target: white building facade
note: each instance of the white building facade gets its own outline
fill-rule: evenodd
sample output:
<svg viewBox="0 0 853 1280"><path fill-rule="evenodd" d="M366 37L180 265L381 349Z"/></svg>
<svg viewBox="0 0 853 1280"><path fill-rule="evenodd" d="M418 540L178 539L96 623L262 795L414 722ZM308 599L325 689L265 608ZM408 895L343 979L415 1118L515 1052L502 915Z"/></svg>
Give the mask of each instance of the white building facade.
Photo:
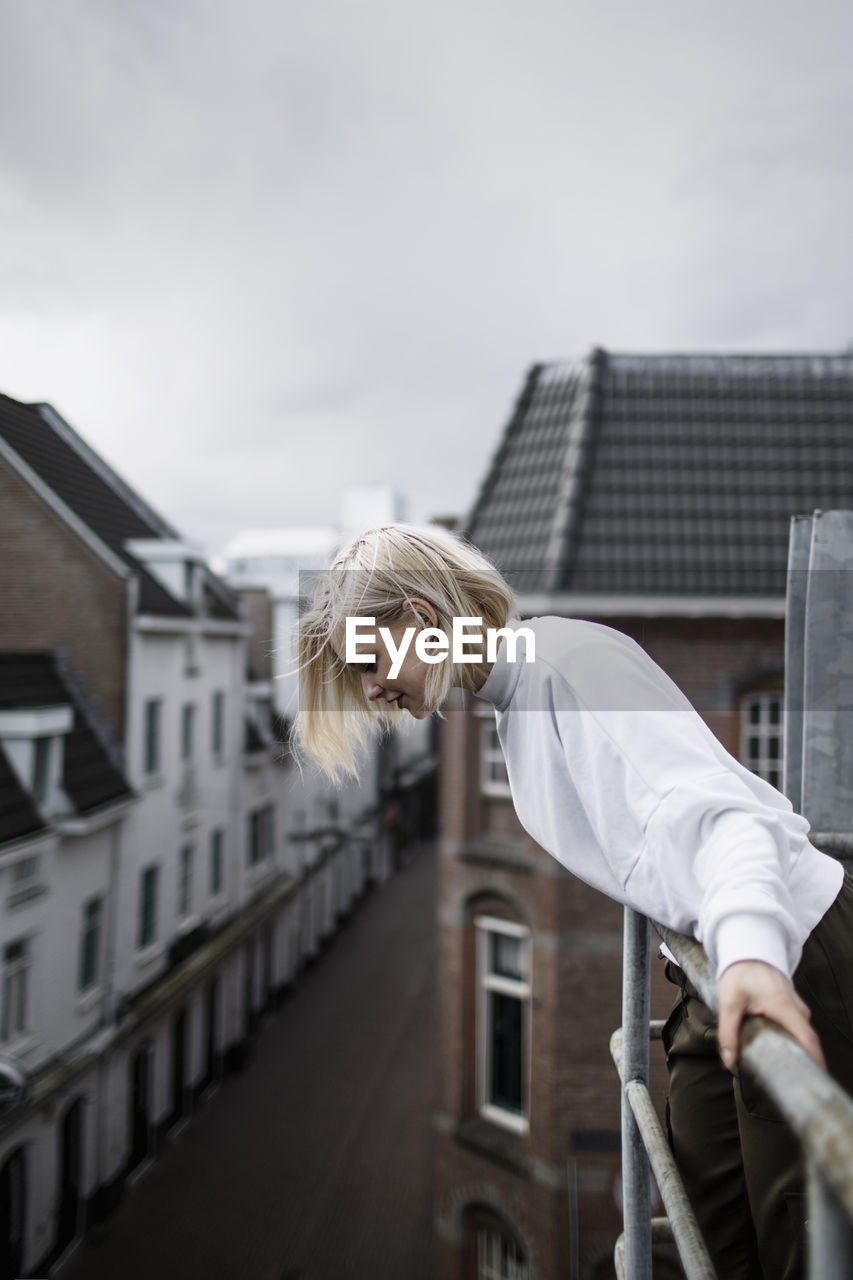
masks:
<svg viewBox="0 0 853 1280"><path fill-rule="evenodd" d="M269 674L249 667L251 624L238 596L210 571L199 550L183 540L47 406L26 406L0 396L0 545L4 567L0 647L0 1055L25 1075L28 1095L15 1111L0 1116L0 1280L49 1272L117 1202L164 1143L175 1137L229 1068L243 1063L255 1027L378 871L375 818L351 832L329 808L322 824L301 820L311 839L292 839L295 777Z"/></svg>

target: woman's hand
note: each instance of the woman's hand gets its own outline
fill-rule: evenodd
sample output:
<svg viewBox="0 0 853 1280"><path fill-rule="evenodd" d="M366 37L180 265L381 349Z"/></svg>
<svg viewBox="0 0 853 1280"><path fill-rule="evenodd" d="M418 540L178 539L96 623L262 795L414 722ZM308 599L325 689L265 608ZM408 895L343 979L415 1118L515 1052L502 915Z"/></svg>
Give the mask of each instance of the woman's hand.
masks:
<svg viewBox="0 0 853 1280"><path fill-rule="evenodd" d="M790 980L779 970L765 962L748 960L734 963L723 971L718 984L719 1015L718 1020L718 1041L722 1062L731 1071L738 1060L741 1023L744 1017L750 1015L763 1015L787 1031L822 1068L826 1065L818 1038L811 1026L809 1008L796 992Z"/></svg>

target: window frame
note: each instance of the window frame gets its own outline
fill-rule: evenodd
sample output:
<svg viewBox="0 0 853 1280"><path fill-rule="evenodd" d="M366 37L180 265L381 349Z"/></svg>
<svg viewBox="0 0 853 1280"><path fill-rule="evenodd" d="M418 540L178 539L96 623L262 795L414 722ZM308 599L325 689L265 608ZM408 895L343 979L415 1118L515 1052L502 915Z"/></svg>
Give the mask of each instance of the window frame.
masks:
<svg viewBox="0 0 853 1280"><path fill-rule="evenodd" d="M193 913L193 888L195 853L194 844L188 843L181 846L178 859L177 876L176 915L179 922L183 922L192 917Z"/></svg>
<svg viewBox="0 0 853 1280"><path fill-rule="evenodd" d="M782 689L758 689L743 693L740 698L740 759L746 768L781 791L784 780L784 695ZM752 753L752 739L758 743L757 752ZM774 720L771 706L777 707L778 718ZM775 742L775 756L770 748L770 742ZM757 711L757 720L752 718L752 709Z"/></svg>
<svg viewBox="0 0 853 1280"><path fill-rule="evenodd" d="M196 719L196 705L193 701L182 704L181 710L180 733L180 759L183 764L191 764L195 757Z"/></svg>
<svg viewBox="0 0 853 1280"><path fill-rule="evenodd" d="M51 773L53 762L53 739L46 735L38 735L33 740L32 789L33 799L38 809L44 809L50 799L51 781Z"/></svg>
<svg viewBox="0 0 853 1280"><path fill-rule="evenodd" d="M476 1235L477 1280L529 1280L529 1269L524 1252L514 1239L497 1229L489 1226L479 1226ZM505 1260L501 1254L504 1247L508 1255ZM496 1249L498 1254L497 1260L494 1256ZM487 1252L493 1256L487 1257Z"/></svg>
<svg viewBox="0 0 853 1280"><path fill-rule="evenodd" d="M225 835L224 827L217 827L210 832L209 847L208 882L209 897L213 899L221 897L225 891L225 864L224 857Z"/></svg>
<svg viewBox="0 0 853 1280"><path fill-rule="evenodd" d="M140 869L137 927L137 951L144 951L154 946L158 942L159 911L160 863L152 863ZM150 918L150 936L145 924Z"/></svg>
<svg viewBox="0 0 853 1280"><path fill-rule="evenodd" d="M273 857L275 850L275 805L267 804L257 809L250 811L248 815L247 846L247 866L251 869L268 863Z"/></svg>
<svg viewBox="0 0 853 1280"><path fill-rule="evenodd" d="M221 690L217 690L212 693L211 700L211 751L214 759L218 761L223 759L225 754L225 693Z"/></svg>
<svg viewBox="0 0 853 1280"><path fill-rule="evenodd" d="M505 758L498 738L496 719L494 708L486 706L476 708L475 714L480 723L479 744L479 789L482 796L493 798L511 799L512 795Z"/></svg>
<svg viewBox="0 0 853 1280"><path fill-rule="evenodd" d="M103 895L95 895L82 904L78 968L77 993L83 995L97 989L101 983L101 962L105 904ZM94 915L90 914L95 907Z"/></svg>
<svg viewBox="0 0 853 1280"><path fill-rule="evenodd" d="M2 970L0 974L0 1043L8 1043L28 1034L30 1030L30 973L33 960L29 937L23 935L4 944L2 954ZM9 954L18 951L15 955Z"/></svg>
<svg viewBox="0 0 853 1280"><path fill-rule="evenodd" d="M162 756L162 716L163 700L159 696L145 699L143 710L143 759L142 763L144 776L149 778L158 776L161 772Z"/></svg>
<svg viewBox="0 0 853 1280"><path fill-rule="evenodd" d="M501 917L483 914L474 917L476 936L476 1072L478 1113L486 1119L520 1134L528 1133L530 1104L532 953L531 932L526 925ZM518 1111L500 1105L489 1098L494 1050L492 998L495 994L517 1000L520 1004L520 1080L521 1106ZM492 938L496 935L517 939L521 944L523 978L512 978L493 971L491 963Z"/></svg>

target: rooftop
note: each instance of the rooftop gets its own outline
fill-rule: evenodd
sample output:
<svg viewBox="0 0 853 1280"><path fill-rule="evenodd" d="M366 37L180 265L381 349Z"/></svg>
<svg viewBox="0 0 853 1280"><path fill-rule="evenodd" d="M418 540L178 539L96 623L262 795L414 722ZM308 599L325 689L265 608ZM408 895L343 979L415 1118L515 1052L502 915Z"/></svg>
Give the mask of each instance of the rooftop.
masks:
<svg viewBox="0 0 853 1280"><path fill-rule="evenodd" d="M158 615L191 616L193 608L170 593L127 547L128 540L179 540L178 533L105 463L49 404L24 404L0 394L0 437L81 522L136 573L140 583L139 612ZM226 585L209 570L204 570L205 610L210 616L234 620L240 616L238 603Z"/></svg>
<svg viewBox="0 0 853 1280"><path fill-rule="evenodd" d="M529 373L466 525L466 535L498 564L519 591L602 596L784 596L790 515L853 505L853 353L818 355L643 355L611 353L599 348L581 360L536 364Z"/></svg>

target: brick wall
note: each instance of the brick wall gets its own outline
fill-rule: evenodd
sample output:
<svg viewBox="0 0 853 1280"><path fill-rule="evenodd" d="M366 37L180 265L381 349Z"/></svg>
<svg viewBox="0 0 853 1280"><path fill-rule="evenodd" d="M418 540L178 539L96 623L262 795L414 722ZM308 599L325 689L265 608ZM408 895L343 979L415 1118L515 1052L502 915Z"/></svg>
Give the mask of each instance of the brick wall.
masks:
<svg viewBox="0 0 853 1280"><path fill-rule="evenodd" d="M88 694L96 698L102 718L113 727L117 742L123 742L125 711L125 674L127 635L127 585L42 501L4 460L0 458L0 648L37 650L67 648L74 671L84 679Z"/></svg>

